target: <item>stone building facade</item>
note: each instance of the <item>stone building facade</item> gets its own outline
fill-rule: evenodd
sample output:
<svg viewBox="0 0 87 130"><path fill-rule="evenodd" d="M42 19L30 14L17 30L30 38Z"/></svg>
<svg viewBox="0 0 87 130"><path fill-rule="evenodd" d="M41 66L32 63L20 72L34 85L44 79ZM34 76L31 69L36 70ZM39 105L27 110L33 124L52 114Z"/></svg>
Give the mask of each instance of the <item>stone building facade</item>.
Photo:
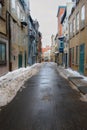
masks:
<svg viewBox="0 0 87 130"><path fill-rule="evenodd" d="M9 4L10 4L9 12L10 12L9 18L10 26L9 25L10 31L9 33L10 37L10 70L14 70L19 68L22 67L26 67L28 58L28 36L27 21L27 13L25 7L26 9L26 4L24 0L11 0Z"/></svg>
<svg viewBox="0 0 87 130"><path fill-rule="evenodd" d="M75 5L72 9L71 16L70 14L69 21L69 67L70 67L75 70L79 71L81 74L86 75L87 75L87 35L86 37L87 31L87 12L86 14L87 10L87 2L86 0L82 1L83 0L78 0Z"/></svg>
<svg viewBox="0 0 87 130"><path fill-rule="evenodd" d="M37 60L40 56L41 59L41 39L42 38L41 34L38 29L39 29L39 24L37 20L32 20L31 16L30 15L30 11L29 0L0 0L0 76L1 76L5 74L10 71L23 67L26 67L27 65L31 65L37 62ZM33 30L31 33L31 29ZM38 52L39 50L39 54Z"/></svg>
<svg viewBox="0 0 87 130"><path fill-rule="evenodd" d="M3 75L9 71L9 45L8 41L7 26L7 5L8 1L4 0L0 0L0 76Z"/></svg>

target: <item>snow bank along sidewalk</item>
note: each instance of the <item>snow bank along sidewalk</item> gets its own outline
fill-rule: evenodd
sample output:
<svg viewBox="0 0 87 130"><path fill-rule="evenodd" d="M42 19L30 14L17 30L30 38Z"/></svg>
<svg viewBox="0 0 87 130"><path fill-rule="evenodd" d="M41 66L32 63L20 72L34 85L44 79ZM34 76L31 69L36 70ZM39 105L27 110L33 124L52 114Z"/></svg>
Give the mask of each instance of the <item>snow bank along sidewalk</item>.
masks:
<svg viewBox="0 0 87 130"><path fill-rule="evenodd" d="M60 75L67 79L69 79L69 81L70 81L75 85L71 87L74 87L72 88L78 90L80 93L82 97L81 100L86 101L87 101L87 77L86 77L82 75L79 75L81 74L77 72L72 70L73 69L67 68L69 69L65 69L64 67L59 66L58 69L58 73L59 71Z"/></svg>
<svg viewBox="0 0 87 130"><path fill-rule="evenodd" d="M38 64L34 64L33 66L25 68L21 68L16 70L12 72L10 72L5 75L1 77L0 78L0 107L5 105L9 103L15 96L20 88L23 87L24 82L29 78L34 75L38 72L42 64L36 63Z"/></svg>
<svg viewBox="0 0 87 130"><path fill-rule="evenodd" d="M84 81L87 81L87 77L86 77L82 75L80 75L80 73L71 69L70 68L66 69L63 67L59 66L57 69L59 73L60 72L61 75L67 79L67 78L75 76L73 77L82 77Z"/></svg>

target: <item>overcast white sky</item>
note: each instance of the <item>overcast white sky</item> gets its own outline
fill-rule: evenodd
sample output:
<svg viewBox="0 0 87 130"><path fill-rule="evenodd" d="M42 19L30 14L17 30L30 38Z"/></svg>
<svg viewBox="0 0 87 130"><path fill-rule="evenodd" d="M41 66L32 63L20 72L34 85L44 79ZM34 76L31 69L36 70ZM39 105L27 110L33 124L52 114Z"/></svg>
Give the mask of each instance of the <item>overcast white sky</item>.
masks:
<svg viewBox="0 0 87 130"><path fill-rule="evenodd" d="M31 14L33 19L37 19L38 20L40 25L40 29L39 29L41 32L43 37L42 42L43 42L43 46L47 45L51 43L51 36L52 34L56 35L57 31L57 19L56 14L57 16L58 6L61 5L65 5L65 4L67 0L34 0L30 0L30 6ZM68 0L69 1L71 0Z"/></svg>

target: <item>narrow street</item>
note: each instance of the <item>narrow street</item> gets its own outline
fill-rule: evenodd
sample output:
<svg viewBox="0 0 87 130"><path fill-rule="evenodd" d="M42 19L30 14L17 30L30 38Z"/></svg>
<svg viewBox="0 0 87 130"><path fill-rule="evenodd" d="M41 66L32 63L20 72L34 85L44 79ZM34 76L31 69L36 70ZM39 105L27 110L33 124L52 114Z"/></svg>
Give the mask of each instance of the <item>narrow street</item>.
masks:
<svg viewBox="0 0 87 130"><path fill-rule="evenodd" d="M77 91L72 89L68 81L61 77L57 71L57 66L51 63L44 63L44 64L41 68L38 74L34 76L27 81L24 86L25 88L21 91L19 91L17 95L13 100L13 101L3 108L0 112L0 130L87 130L87 103L85 102L80 101L80 95Z"/></svg>

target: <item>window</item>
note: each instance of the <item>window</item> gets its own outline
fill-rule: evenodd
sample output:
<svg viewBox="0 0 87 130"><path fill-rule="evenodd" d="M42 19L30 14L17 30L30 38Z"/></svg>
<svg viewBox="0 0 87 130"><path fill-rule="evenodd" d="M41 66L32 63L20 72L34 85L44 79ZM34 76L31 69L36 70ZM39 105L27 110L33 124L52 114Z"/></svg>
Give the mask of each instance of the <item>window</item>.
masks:
<svg viewBox="0 0 87 130"><path fill-rule="evenodd" d="M72 23L70 23L70 38L72 35Z"/></svg>
<svg viewBox="0 0 87 130"><path fill-rule="evenodd" d="M75 34L75 19L73 19L73 34Z"/></svg>
<svg viewBox="0 0 87 130"><path fill-rule="evenodd" d="M2 16L2 4L0 2L0 16Z"/></svg>
<svg viewBox="0 0 87 130"><path fill-rule="evenodd" d="M79 62L79 46L76 46L76 63L78 66Z"/></svg>
<svg viewBox="0 0 87 130"><path fill-rule="evenodd" d="M81 20L85 20L85 5L83 5L81 11Z"/></svg>
<svg viewBox="0 0 87 130"><path fill-rule="evenodd" d="M16 4L15 1L16 0L11 0L12 8L13 9L17 8L16 7L16 5L14 4Z"/></svg>
<svg viewBox="0 0 87 130"><path fill-rule="evenodd" d="M18 19L20 19L20 9L18 5L17 7L17 11Z"/></svg>
<svg viewBox="0 0 87 130"><path fill-rule="evenodd" d="M6 44L1 42L0 43L0 64L6 63Z"/></svg>
<svg viewBox="0 0 87 130"><path fill-rule="evenodd" d="M85 23L85 5L83 5L81 9L81 28L84 27Z"/></svg>
<svg viewBox="0 0 87 130"><path fill-rule="evenodd" d="M76 18L76 31L79 31L79 13L77 13Z"/></svg>
<svg viewBox="0 0 87 130"><path fill-rule="evenodd" d="M60 45L61 48L63 48L63 42L61 42Z"/></svg>

